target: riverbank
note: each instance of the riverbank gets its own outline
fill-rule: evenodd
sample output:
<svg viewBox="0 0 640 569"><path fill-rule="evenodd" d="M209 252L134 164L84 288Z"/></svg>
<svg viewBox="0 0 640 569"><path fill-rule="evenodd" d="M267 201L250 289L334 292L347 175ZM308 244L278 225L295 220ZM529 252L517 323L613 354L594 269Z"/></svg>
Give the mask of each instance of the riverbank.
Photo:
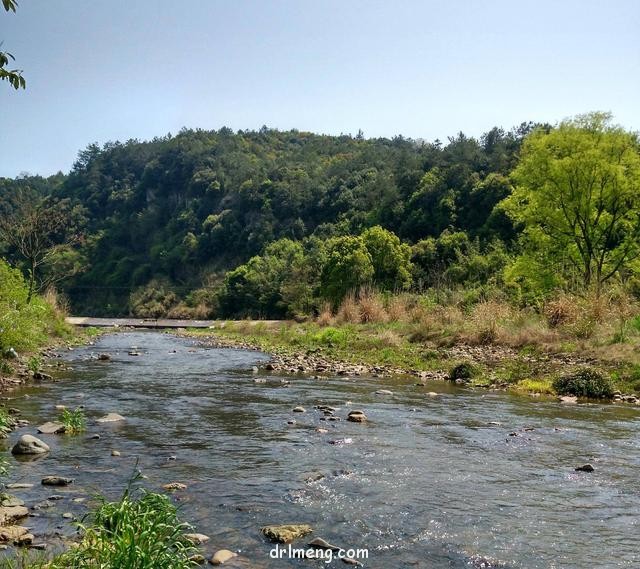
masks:
<svg viewBox="0 0 640 569"><path fill-rule="evenodd" d="M611 378L614 388L614 399L624 402L637 403L637 364L626 360L611 361L586 352L575 353L551 350L548 346L526 345L519 348L497 344L475 345L460 343L445 345L432 339L426 340L415 328L396 324L348 324L325 326L315 323L245 321L240 323L221 323L207 330L186 330L181 333L211 346L240 348L261 350L271 355L271 360L263 366L265 370L281 373L315 375L320 378L330 376L358 376L367 375L381 378L392 375L405 376L421 383L431 380L456 380L454 369L462 364L472 372L463 380L471 386L490 389L509 390L536 395L557 395L554 385L554 379L586 367L598 369Z"/></svg>

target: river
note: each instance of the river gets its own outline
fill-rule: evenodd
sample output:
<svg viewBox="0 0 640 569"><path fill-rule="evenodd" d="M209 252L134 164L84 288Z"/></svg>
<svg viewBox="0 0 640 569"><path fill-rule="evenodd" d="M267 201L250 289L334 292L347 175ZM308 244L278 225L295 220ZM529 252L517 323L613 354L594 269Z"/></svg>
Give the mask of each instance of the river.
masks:
<svg viewBox="0 0 640 569"><path fill-rule="evenodd" d="M640 567L640 409L619 405L564 405L551 400L466 389L435 381L422 388L409 379L289 377L286 385L279 376L251 370L268 356L244 350L202 348L192 341L157 332L127 332L102 336L94 346L80 347L63 356L74 370L58 373L59 382L32 386L11 393L9 405L17 407L32 424L13 433L6 448L23 433L36 434L35 426L58 416L55 405L84 405L89 427L84 435L38 435L52 447L49 456L32 462L12 462L9 481L35 483L32 489L11 491L33 508L55 493L64 498L37 509L26 522L40 542L48 542L54 551L60 535L73 536L75 529L61 514L69 512L81 518L87 505L73 500L99 493L116 499L137 468L146 476L143 486L156 490L169 481L185 483L188 489L174 493L183 518L212 539L204 547L208 556L219 547L239 551L244 560L228 566L263 568L344 566L340 561L274 560L268 556L272 546L260 535L260 526L277 523L309 523L315 535L346 548L366 548L370 553L363 566L378 569L495 567L534 568ZM73 477L74 485L53 491L39 484L41 477L50 474ZM98 425L94 420L111 411L127 417L125 422ZM364 424L345 421L350 409L362 409L370 420ZM326 421L317 404L333 405L341 421ZM596 466L593 473L574 472L575 466L589 462ZM99 353L110 353L111 361L97 361ZM329 444L338 439L352 439L349 444ZM291 412L298 404L306 408L306 413ZM392 395L375 394L381 388L393 391ZM132 347L142 355L128 355Z"/></svg>

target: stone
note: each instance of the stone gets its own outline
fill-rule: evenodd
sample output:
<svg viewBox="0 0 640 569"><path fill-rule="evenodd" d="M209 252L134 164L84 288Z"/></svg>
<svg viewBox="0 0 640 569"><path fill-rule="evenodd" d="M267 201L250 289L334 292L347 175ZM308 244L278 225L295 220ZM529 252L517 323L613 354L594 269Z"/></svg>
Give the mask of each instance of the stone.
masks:
<svg viewBox="0 0 640 569"><path fill-rule="evenodd" d="M30 549L39 550L43 551L47 549L47 544L45 543L41 543L39 544L30 544L29 547Z"/></svg>
<svg viewBox="0 0 640 569"><path fill-rule="evenodd" d="M9 489L28 489L32 488L35 484L25 483L9 483L11 484L6 484L6 488Z"/></svg>
<svg viewBox="0 0 640 569"><path fill-rule="evenodd" d="M50 451L50 447L44 442L32 435L25 434L21 436L12 449L12 454L17 455L36 455L48 453Z"/></svg>
<svg viewBox="0 0 640 569"><path fill-rule="evenodd" d="M0 525L8 525L29 515L28 509L23 506L8 506L6 507L0 507Z"/></svg>
<svg viewBox="0 0 640 569"><path fill-rule="evenodd" d="M24 501L14 496L8 495L4 495L0 494L0 506L8 507L19 506L24 506Z"/></svg>
<svg viewBox="0 0 640 569"><path fill-rule="evenodd" d="M260 529L263 535L272 541L282 543L290 543L296 539L303 537L313 531L310 525L306 524L286 524L284 525L275 525L265 526Z"/></svg>
<svg viewBox="0 0 640 569"><path fill-rule="evenodd" d="M559 396L559 401L564 404L577 404L577 397L575 396Z"/></svg>
<svg viewBox="0 0 640 569"><path fill-rule="evenodd" d="M312 483L321 480L325 478L324 474L320 472L316 472L306 476L303 480L307 483Z"/></svg>
<svg viewBox="0 0 640 569"><path fill-rule="evenodd" d="M320 428L316 428L315 431L321 434L325 434L329 432L328 429Z"/></svg>
<svg viewBox="0 0 640 569"><path fill-rule="evenodd" d="M363 564L355 559L348 557L343 557L342 560L345 564L359 567L363 566L361 565Z"/></svg>
<svg viewBox="0 0 640 569"><path fill-rule="evenodd" d="M66 405L58 404L59 405L55 405L55 409L61 411L65 410L67 407Z"/></svg>
<svg viewBox="0 0 640 569"><path fill-rule="evenodd" d="M167 483L162 486L164 490L171 491L180 490L184 490L188 487L185 484L177 482L173 482L171 483Z"/></svg>
<svg viewBox="0 0 640 569"><path fill-rule="evenodd" d="M192 563L200 565L205 564L206 560L204 556L200 554L195 554L191 556L190 555L189 559Z"/></svg>
<svg viewBox="0 0 640 569"><path fill-rule="evenodd" d="M72 519L74 518L73 514L69 512L66 512L62 514L62 517L65 519Z"/></svg>
<svg viewBox="0 0 640 569"><path fill-rule="evenodd" d="M196 533L190 533L183 536L188 540L195 545L200 545L210 540L209 536L204 534Z"/></svg>
<svg viewBox="0 0 640 569"><path fill-rule="evenodd" d="M349 413L347 419L348 421L353 422L361 423L367 421L367 418L363 411L354 410Z"/></svg>
<svg viewBox="0 0 640 569"><path fill-rule="evenodd" d="M29 531L26 527L18 526L8 526L6 527L0 527L0 542L5 542L13 543L29 533Z"/></svg>
<svg viewBox="0 0 640 569"><path fill-rule="evenodd" d="M111 452L111 456L116 457L122 456L120 452L116 450L112 450Z"/></svg>
<svg viewBox="0 0 640 569"><path fill-rule="evenodd" d="M37 428L38 432L44 434L56 434L65 433L66 427L63 423L57 422L47 422Z"/></svg>
<svg viewBox="0 0 640 569"><path fill-rule="evenodd" d="M223 549L215 552L209 562L213 565L219 565L223 564L231 559L237 557L237 553L235 553L229 550Z"/></svg>
<svg viewBox="0 0 640 569"><path fill-rule="evenodd" d="M375 394L382 395L393 395L393 392L389 390L384 389L380 389L375 392Z"/></svg>
<svg viewBox="0 0 640 569"><path fill-rule="evenodd" d="M100 361L107 361L111 360L111 355L107 353L100 353L97 359Z"/></svg>
<svg viewBox="0 0 640 569"><path fill-rule="evenodd" d="M123 416L116 413L108 413L108 414L98 419L97 420L98 423L102 423L115 422L127 420Z"/></svg>
<svg viewBox="0 0 640 569"><path fill-rule="evenodd" d="M267 363L264 367L265 370L270 371L274 371L275 369L275 367L273 363Z"/></svg>
<svg viewBox="0 0 640 569"><path fill-rule="evenodd" d="M329 441L330 444L334 445L341 446L354 443L352 442L354 441L350 438L345 438L341 439L337 439Z"/></svg>
<svg viewBox="0 0 640 569"><path fill-rule="evenodd" d="M429 397L437 397L440 395L436 392L428 392L426 395Z"/></svg>
<svg viewBox="0 0 640 569"><path fill-rule="evenodd" d="M594 471L595 469L592 465L587 463L587 464L582 465L575 468L575 471L586 472L590 473Z"/></svg>
<svg viewBox="0 0 640 569"><path fill-rule="evenodd" d="M294 407L292 411L296 413L302 413L306 412L306 410L305 408L301 406Z"/></svg>
<svg viewBox="0 0 640 569"><path fill-rule="evenodd" d="M51 486L67 486L73 483L74 479L58 476L46 476L41 481L42 485Z"/></svg>
<svg viewBox="0 0 640 569"><path fill-rule="evenodd" d="M337 546L333 545L329 543L323 539L318 537L313 540L307 544L310 548L323 549L335 551L339 551L341 548Z"/></svg>
<svg viewBox="0 0 640 569"><path fill-rule="evenodd" d="M65 497L62 495L51 495L53 496L49 496L47 499L51 501L56 501L63 500Z"/></svg>

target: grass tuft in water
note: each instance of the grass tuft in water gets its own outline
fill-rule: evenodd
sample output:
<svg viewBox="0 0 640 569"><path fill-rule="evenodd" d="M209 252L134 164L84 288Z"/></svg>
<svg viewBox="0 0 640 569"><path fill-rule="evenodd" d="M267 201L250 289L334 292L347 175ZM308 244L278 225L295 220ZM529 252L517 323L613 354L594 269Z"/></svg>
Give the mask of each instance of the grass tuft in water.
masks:
<svg viewBox="0 0 640 569"><path fill-rule="evenodd" d="M192 530L191 526L179 520L177 510L166 495L141 490L140 497L132 497L130 485L119 501L111 502L102 499L100 505L90 517L88 525L78 524L82 537L78 546L55 558L49 567L53 569L91 569L114 568L139 569L186 569L197 565L190 558L197 550L185 536L185 532Z"/></svg>
<svg viewBox="0 0 640 569"><path fill-rule="evenodd" d="M65 432L69 434L76 434L84 432L86 429L86 420L84 412L80 407L73 410L63 409L60 420L65 426Z"/></svg>

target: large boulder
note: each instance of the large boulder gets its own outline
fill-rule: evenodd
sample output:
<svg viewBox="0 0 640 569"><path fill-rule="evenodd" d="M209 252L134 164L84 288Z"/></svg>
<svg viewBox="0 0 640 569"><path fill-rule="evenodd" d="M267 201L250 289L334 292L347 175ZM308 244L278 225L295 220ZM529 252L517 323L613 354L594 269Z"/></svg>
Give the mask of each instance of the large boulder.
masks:
<svg viewBox="0 0 640 569"><path fill-rule="evenodd" d="M50 451L50 447L45 443L36 437L31 435L26 434L21 436L12 449L12 454L17 455L36 455L48 453Z"/></svg>

